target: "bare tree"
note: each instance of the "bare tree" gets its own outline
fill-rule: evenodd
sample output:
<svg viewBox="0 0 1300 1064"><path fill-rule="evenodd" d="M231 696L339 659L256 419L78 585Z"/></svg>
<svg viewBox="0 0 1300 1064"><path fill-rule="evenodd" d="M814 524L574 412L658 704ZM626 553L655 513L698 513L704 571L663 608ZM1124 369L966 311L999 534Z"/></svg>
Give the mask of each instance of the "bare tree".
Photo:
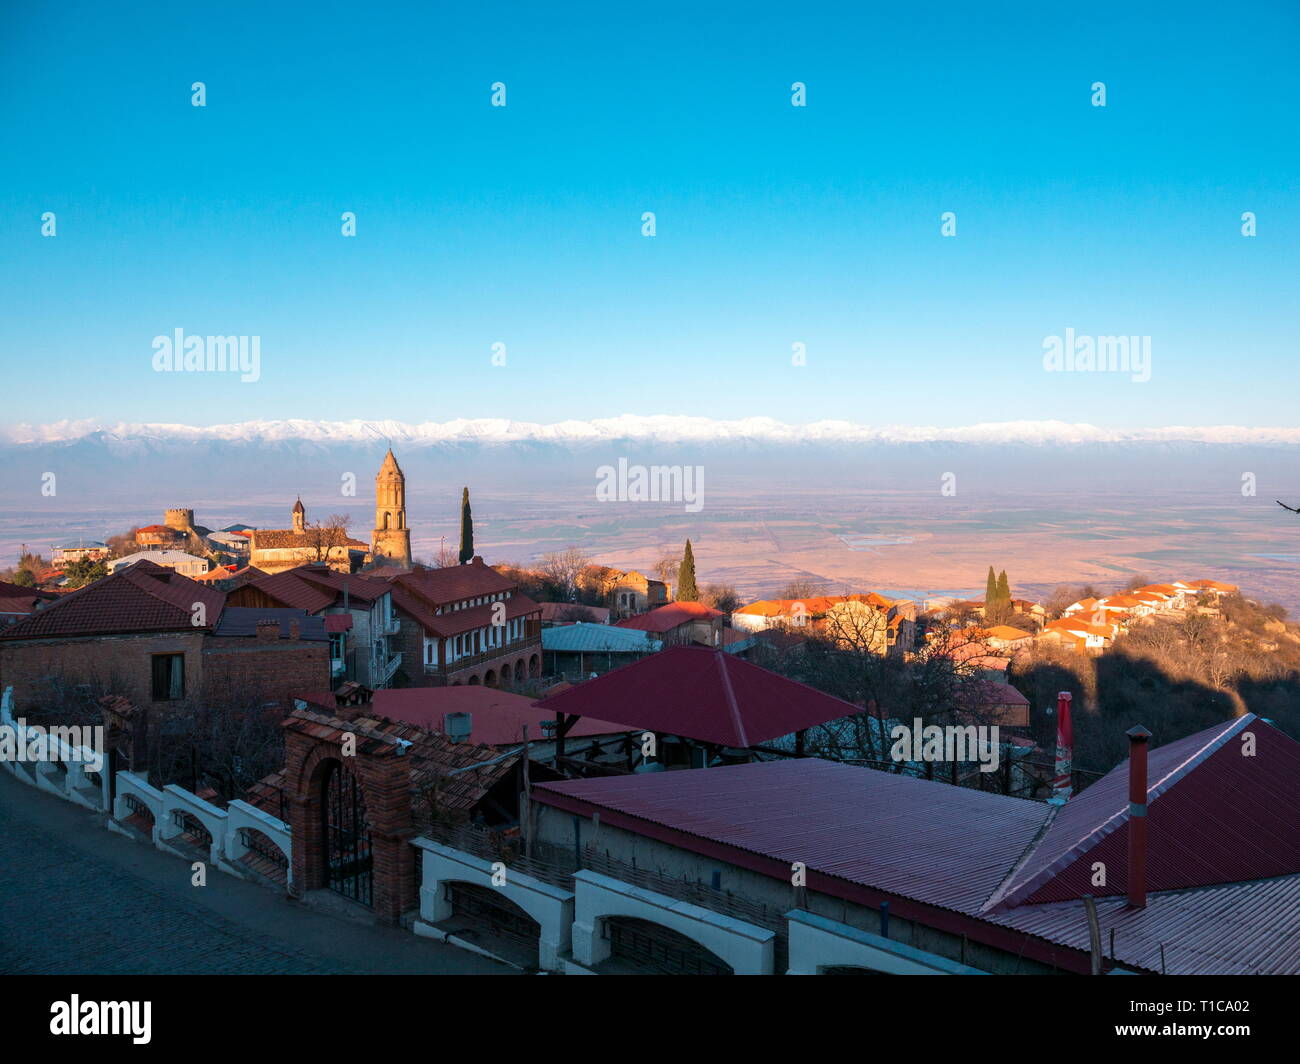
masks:
<svg viewBox="0 0 1300 1064"><path fill-rule="evenodd" d="M665 554L653 565L653 570L660 581L672 588L676 587L682 556L680 552L674 553L670 552Z"/></svg>
<svg viewBox="0 0 1300 1064"><path fill-rule="evenodd" d="M793 579L787 584L778 597L782 599L802 599L820 596L825 594L826 588L825 582L808 575L804 575Z"/></svg>
<svg viewBox="0 0 1300 1064"><path fill-rule="evenodd" d="M433 561L433 567L441 569L451 567L460 564L458 552L447 546L445 537L440 537L440 548Z"/></svg>
<svg viewBox="0 0 1300 1064"><path fill-rule="evenodd" d="M739 595L735 588L728 584L709 584L702 589L700 601L705 605L729 614L739 608L742 603Z"/></svg>
<svg viewBox="0 0 1300 1064"><path fill-rule="evenodd" d="M590 558L578 548L572 546L563 550L545 553L539 558L542 573L550 581L571 601L576 597L579 579L585 569L590 562Z"/></svg>
<svg viewBox="0 0 1300 1064"><path fill-rule="evenodd" d="M351 516L344 514L334 514L322 522L313 522L306 527L304 534L307 540L307 548L314 562L328 562L335 551L346 546L349 538L348 531L352 522Z"/></svg>

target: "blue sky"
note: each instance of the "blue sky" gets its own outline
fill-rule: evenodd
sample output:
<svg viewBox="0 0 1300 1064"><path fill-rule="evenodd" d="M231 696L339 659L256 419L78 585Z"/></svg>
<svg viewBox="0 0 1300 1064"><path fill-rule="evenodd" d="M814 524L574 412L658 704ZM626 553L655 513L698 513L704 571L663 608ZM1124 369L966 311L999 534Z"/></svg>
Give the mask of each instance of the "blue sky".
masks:
<svg viewBox="0 0 1300 1064"><path fill-rule="evenodd" d="M0 344L9 422L91 418L200 424L274 418L439 420L498 416L541 422L634 413L955 426L981 421L1061 419L1121 428L1181 424L1292 425L1300 315L1300 142L1300 10L1295 4L1047 5L648 5L426 4L206 5L7 4L0 17ZM175 331L261 336L262 376L258 383L151 371L152 337ZM1042 372L1043 337L1075 332L1152 336L1152 379ZM940 237L941 212L957 212L957 237ZM791 82L807 83L807 108L790 106ZM358 236L340 236L340 214L356 211ZM42 212L56 212L58 237L41 237ZM1239 234L1245 210L1258 214L1258 237ZM507 84L507 107L490 107L492 82ZM1090 106L1092 82L1106 82L1107 107ZM207 84L207 107L190 106L192 82ZM642 211L656 212L657 236L641 236ZM807 344L807 366L790 365L793 342ZM491 365L492 343L506 343L507 366Z"/></svg>

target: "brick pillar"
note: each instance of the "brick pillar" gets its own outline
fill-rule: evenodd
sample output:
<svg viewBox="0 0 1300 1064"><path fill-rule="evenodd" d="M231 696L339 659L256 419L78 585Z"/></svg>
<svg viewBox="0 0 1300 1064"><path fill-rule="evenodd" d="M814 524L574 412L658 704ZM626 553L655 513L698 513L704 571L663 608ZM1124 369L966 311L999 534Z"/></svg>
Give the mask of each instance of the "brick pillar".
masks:
<svg viewBox="0 0 1300 1064"><path fill-rule="evenodd" d="M372 841L373 863L373 902L376 918L385 923L397 925L403 913L418 906L415 888L414 863L411 841L414 835L411 806L409 758L396 754L396 748L388 748L381 753L357 757L361 783L364 790Z"/></svg>
<svg viewBox="0 0 1300 1064"><path fill-rule="evenodd" d="M292 843L292 883L289 894L300 899L307 891L318 889L325 885L325 857L323 847L322 800L320 781L303 777L312 775L320 760L311 757L312 752L320 747L326 747L326 752L337 753L337 749L292 731L285 731L286 759L285 786Z"/></svg>

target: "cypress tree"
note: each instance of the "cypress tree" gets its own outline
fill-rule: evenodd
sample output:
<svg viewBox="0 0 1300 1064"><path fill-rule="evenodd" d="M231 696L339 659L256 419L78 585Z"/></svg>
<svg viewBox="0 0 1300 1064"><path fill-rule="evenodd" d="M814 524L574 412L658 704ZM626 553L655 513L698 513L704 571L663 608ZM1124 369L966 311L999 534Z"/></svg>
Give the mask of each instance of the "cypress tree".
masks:
<svg viewBox="0 0 1300 1064"><path fill-rule="evenodd" d="M474 553L472 516L470 504L468 486L463 491L461 514L461 525L459 559L460 564L467 564L473 559Z"/></svg>
<svg viewBox="0 0 1300 1064"><path fill-rule="evenodd" d="M1006 608L1010 607L1011 601L1011 594L1007 575L1004 569L999 575L997 583L997 597L999 608Z"/></svg>
<svg viewBox="0 0 1300 1064"><path fill-rule="evenodd" d="M997 583L994 568L990 565L986 579L985 606L986 611L993 608L996 604L997 592Z"/></svg>
<svg viewBox="0 0 1300 1064"><path fill-rule="evenodd" d="M692 546L688 538L686 542L683 556L678 573L678 588L675 598L679 601L696 601L698 597L698 590L696 584L695 569Z"/></svg>

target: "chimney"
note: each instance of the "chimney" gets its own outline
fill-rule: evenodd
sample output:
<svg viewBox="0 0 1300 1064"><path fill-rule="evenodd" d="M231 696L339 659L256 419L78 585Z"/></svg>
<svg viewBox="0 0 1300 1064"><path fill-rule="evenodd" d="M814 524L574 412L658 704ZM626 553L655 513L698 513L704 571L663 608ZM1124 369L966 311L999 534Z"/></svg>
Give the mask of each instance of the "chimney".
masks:
<svg viewBox="0 0 1300 1064"><path fill-rule="evenodd" d="M295 620L291 620L289 623L288 630L289 639L293 641L299 640L301 631L299 621Z"/></svg>
<svg viewBox="0 0 1300 1064"><path fill-rule="evenodd" d="M257 641L273 641L278 640L280 633L280 626L279 622L273 619L263 619L256 622L255 630Z"/></svg>
<svg viewBox="0 0 1300 1064"><path fill-rule="evenodd" d="M1139 725L1126 732L1130 742L1129 771L1128 868L1127 872L1128 902L1132 907L1145 908L1147 890L1146 869L1147 847L1148 745L1151 733Z"/></svg>
<svg viewBox="0 0 1300 1064"><path fill-rule="evenodd" d="M465 712L452 712L444 715L443 726L444 733L451 742L456 743L467 741L472 733L472 714Z"/></svg>
<svg viewBox="0 0 1300 1064"><path fill-rule="evenodd" d="M1056 751L1052 801L1064 804L1072 796L1072 746L1071 693L1064 691L1058 694Z"/></svg>

